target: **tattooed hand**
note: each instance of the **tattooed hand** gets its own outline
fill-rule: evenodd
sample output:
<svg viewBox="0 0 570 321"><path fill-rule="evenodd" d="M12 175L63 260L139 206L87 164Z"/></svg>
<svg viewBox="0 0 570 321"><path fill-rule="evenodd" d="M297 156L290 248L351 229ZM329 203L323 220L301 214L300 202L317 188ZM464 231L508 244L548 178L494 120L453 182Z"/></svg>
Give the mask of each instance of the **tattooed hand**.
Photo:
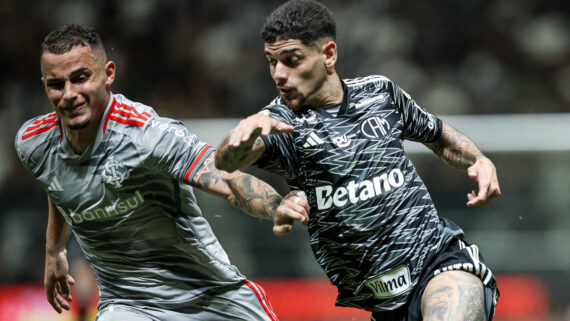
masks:
<svg viewBox="0 0 570 321"><path fill-rule="evenodd" d="M264 114L259 113L242 120L223 140L217 148L217 152L215 162L217 168L230 172L243 168L254 163L264 152L265 146L260 136L284 133L293 131L293 126L287 124L274 119Z"/></svg>

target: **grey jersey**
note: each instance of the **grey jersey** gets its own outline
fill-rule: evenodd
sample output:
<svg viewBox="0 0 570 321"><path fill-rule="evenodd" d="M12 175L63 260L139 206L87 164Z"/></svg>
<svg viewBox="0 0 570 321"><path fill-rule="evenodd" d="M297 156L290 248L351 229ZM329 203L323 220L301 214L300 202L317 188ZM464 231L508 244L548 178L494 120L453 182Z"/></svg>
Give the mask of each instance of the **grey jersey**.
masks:
<svg viewBox="0 0 570 321"><path fill-rule="evenodd" d="M200 141L178 121L159 117L152 108L129 100L121 95L112 95L94 141L82 155L76 155L69 145L57 115L53 113L30 120L18 131L15 144L22 163L40 182L73 231L87 259L93 268L100 290L100 310L113 303L142 306L152 306L179 311L187 310L197 300L204 302L225 286L234 287L246 278L231 263L199 209L191 186L192 178L212 149L209 145Z"/></svg>
<svg viewBox="0 0 570 321"><path fill-rule="evenodd" d="M402 146L404 139L426 142L437 140L441 131L441 121L419 106L390 80L381 76L371 76L362 78L343 80L344 98L341 104L317 109L310 109L297 114L282 104L281 98L277 98L267 107L272 117L293 125L296 129L290 133L263 137L267 152L256 165L283 175L291 185L307 192L311 210L309 225L310 242L316 259L339 290L337 304L372 310L391 310L404 305L413 291L426 264L443 243L442 228L434 205L424 184Z"/></svg>

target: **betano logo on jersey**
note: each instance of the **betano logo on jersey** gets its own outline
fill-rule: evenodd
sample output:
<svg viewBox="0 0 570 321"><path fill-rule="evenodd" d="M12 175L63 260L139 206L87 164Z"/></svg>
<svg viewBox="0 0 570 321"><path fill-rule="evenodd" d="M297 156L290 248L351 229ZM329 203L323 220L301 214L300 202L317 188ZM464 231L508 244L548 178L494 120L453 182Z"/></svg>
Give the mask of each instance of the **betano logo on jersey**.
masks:
<svg viewBox="0 0 570 321"><path fill-rule="evenodd" d="M66 209L59 206L57 207L69 225L78 224L88 221L98 221L125 214L136 209L144 204L145 200L141 193L137 190L133 196L123 200L119 199L113 205L107 206L102 206L85 212L77 213L70 209Z"/></svg>
<svg viewBox="0 0 570 321"><path fill-rule="evenodd" d="M358 182L354 181L350 181L346 186L342 186L333 191L333 185L320 186L315 188L317 203L318 210L328 209L333 206L338 208L343 207L348 203L355 204L361 201L365 201L389 192L395 188L401 187L405 181L404 175L400 169L396 168L387 173L376 176L371 179Z"/></svg>

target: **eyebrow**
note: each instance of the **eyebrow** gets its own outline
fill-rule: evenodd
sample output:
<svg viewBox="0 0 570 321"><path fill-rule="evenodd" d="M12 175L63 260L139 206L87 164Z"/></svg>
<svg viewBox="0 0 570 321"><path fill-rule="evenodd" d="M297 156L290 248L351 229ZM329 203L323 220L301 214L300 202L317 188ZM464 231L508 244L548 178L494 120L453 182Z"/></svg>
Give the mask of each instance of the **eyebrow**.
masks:
<svg viewBox="0 0 570 321"><path fill-rule="evenodd" d="M90 69L86 67L82 67L78 68L72 71L70 75L73 75L89 71Z"/></svg>
<svg viewBox="0 0 570 321"><path fill-rule="evenodd" d="M299 48L293 48L289 49L285 49L277 52L277 55L286 55L294 52L299 50ZM270 52L266 51L265 50L265 55L268 56L273 55Z"/></svg>
<svg viewBox="0 0 570 321"><path fill-rule="evenodd" d="M86 67L81 67L74 70L70 73L70 76L73 76L81 73L88 72L90 69ZM51 77L51 78L48 76L44 78L47 80L45 81L49 83L61 81L64 78L60 77Z"/></svg>

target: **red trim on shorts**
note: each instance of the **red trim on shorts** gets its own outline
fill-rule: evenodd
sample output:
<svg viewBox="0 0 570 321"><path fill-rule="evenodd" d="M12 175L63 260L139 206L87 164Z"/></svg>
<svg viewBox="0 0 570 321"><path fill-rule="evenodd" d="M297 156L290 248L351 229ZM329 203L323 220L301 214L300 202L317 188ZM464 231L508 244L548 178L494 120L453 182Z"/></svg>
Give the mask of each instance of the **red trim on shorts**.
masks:
<svg viewBox="0 0 570 321"><path fill-rule="evenodd" d="M264 310L272 321L278 321L278 319L274 312L270 302L269 301L266 296L264 289L260 286L250 281L246 280L242 281L254 292Z"/></svg>
<svg viewBox="0 0 570 321"><path fill-rule="evenodd" d="M189 184L188 179L189 177L194 168L198 163L207 150L211 148L211 146L210 145L206 145L200 152L197 157L192 164L186 173L184 181Z"/></svg>

